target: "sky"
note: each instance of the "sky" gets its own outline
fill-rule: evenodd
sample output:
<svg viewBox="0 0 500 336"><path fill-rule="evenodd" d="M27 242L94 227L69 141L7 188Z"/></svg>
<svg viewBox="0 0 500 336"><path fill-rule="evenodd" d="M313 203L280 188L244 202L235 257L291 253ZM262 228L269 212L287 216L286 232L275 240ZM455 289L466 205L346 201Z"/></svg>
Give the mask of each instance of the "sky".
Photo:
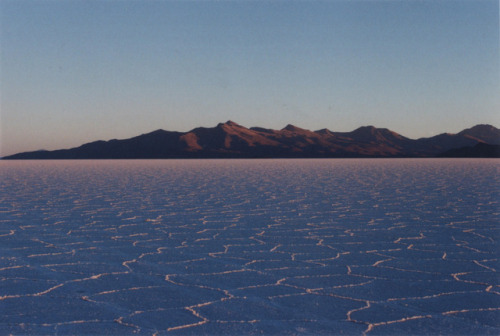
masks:
<svg viewBox="0 0 500 336"><path fill-rule="evenodd" d="M387 128L413 139L431 136L444 132L455 133L478 124L500 125L499 0L305 1L282 0L184 1L0 0L0 156L31 150L70 148L92 141L127 138L156 130L187 131L199 126L211 127L230 119L246 127L259 126L278 130L289 124L312 130L327 128L333 131L350 131L365 125Z"/></svg>

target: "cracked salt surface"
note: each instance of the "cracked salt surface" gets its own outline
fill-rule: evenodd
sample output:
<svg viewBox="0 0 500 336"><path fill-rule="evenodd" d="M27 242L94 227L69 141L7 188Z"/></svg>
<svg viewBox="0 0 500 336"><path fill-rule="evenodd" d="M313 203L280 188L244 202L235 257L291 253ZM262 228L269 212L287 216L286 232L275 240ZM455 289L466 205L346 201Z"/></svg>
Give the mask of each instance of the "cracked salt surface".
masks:
<svg viewBox="0 0 500 336"><path fill-rule="evenodd" d="M498 160L369 160L201 160L137 161L0 161L0 334L156 334L330 334L377 335L400 334L500 335L500 311L498 223L500 218Z"/></svg>

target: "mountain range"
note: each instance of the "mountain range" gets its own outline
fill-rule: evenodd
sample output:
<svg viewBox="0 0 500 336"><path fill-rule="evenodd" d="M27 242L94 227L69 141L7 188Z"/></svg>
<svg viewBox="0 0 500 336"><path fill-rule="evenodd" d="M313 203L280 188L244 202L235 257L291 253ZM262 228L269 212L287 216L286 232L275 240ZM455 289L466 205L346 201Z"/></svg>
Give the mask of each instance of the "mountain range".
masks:
<svg viewBox="0 0 500 336"><path fill-rule="evenodd" d="M199 127L187 132L180 132L160 130L123 140L95 141L75 148L50 151L44 150L15 154L2 159L155 159L178 158L357 158L380 157L500 157L500 130L490 125L477 125L455 134L444 133L429 138L411 139L387 129L364 126L350 132L333 132L327 129L312 131L289 124L281 130L276 130L257 127L246 128L232 121L228 121L211 128Z"/></svg>

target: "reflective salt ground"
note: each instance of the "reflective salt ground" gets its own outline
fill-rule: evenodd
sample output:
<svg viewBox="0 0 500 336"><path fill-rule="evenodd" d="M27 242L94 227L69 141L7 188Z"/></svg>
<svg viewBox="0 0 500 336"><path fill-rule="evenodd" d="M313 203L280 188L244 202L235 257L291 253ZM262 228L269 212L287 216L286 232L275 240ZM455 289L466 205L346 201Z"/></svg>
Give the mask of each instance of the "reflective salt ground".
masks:
<svg viewBox="0 0 500 336"><path fill-rule="evenodd" d="M399 335L403 334L500 335L499 243L499 160L368 159L364 160L201 160L137 161L0 161L0 334L265 334L310 334Z"/></svg>

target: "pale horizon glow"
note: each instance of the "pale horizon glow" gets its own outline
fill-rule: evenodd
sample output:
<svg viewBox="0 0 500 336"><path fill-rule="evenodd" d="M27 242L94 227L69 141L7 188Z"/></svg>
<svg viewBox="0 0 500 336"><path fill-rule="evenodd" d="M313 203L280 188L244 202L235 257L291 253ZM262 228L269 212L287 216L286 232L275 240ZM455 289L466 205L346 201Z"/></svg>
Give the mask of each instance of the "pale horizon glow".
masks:
<svg viewBox="0 0 500 336"><path fill-rule="evenodd" d="M26 1L2 0L0 4L0 156L33 150L71 148L94 140L124 139L157 130L188 131L199 126L210 127L230 119L246 127L258 126L280 130L288 123L311 130L327 128L333 131L349 131L368 125L389 129L409 138L429 137L444 132L455 133L478 124L500 125L499 2L494 0L434 1L85 1Z"/></svg>

